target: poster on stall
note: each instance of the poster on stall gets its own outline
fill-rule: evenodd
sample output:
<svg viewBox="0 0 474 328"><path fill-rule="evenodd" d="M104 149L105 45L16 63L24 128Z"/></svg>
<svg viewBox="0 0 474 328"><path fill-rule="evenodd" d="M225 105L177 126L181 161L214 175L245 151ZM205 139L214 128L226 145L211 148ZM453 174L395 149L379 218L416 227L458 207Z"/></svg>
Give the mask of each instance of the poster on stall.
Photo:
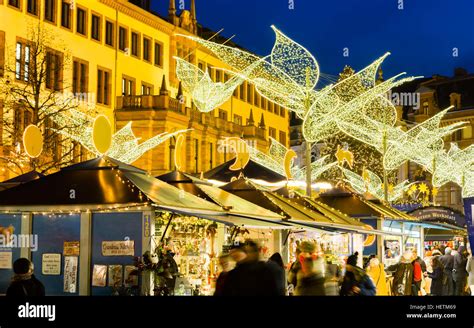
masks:
<svg viewBox="0 0 474 328"><path fill-rule="evenodd" d="M78 257L76 256L65 256L64 261L64 292L69 293L76 293L77 285L77 279L78 261Z"/></svg>
<svg viewBox="0 0 474 328"><path fill-rule="evenodd" d="M109 265L108 272L108 286L111 287L121 287L122 285L123 276L122 265Z"/></svg>
<svg viewBox="0 0 474 328"><path fill-rule="evenodd" d="M102 244L102 255L105 256L134 256L134 241L132 240L128 240L124 241L103 241Z"/></svg>
<svg viewBox="0 0 474 328"><path fill-rule="evenodd" d="M42 274L45 275L60 275L61 271L61 254L51 253L46 253L42 255Z"/></svg>
<svg viewBox="0 0 474 328"><path fill-rule="evenodd" d="M136 267L131 265L127 265L126 267L125 265L125 276L124 283L125 287L131 287L138 286L138 271Z"/></svg>
<svg viewBox="0 0 474 328"><path fill-rule="evenodd" d="M107 265L94 265L93 269L92 282L92 286L103 287L107 286L106 285L107 269Z"/></svg>
<svg viewBox="0 0 474 328"><path fill-rule="evenodd" d="M68 241L70 242L65 241L64 244L63 252L64 256L79 256L80 254L80 242L78 241Z"/></svg>
<svg viewBox="0 0 474 328"><path fill-rule="evenodd" d="M10 251L4 251L0 252L0 269L12 269L12 252Z"/></svg>

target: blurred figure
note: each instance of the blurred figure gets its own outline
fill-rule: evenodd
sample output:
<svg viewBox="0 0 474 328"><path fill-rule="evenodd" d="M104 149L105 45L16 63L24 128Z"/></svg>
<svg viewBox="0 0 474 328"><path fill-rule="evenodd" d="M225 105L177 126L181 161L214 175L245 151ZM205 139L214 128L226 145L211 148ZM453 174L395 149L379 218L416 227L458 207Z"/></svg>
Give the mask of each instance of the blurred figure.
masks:
<svg viewBox="0 0 474 328"><path fill-rule="evenodd" d="M387 271L393 272L392 295L397 296L408 296L412 295L413 270L413 266L412 261L413 255L411 251L406 251L400 259L399 263L392 265L387 268Z"/></svg>
<svg viewBox="0 0 474 328"><path fill-rule="evenodd" d="M384 265L375 257L370 260L367 269L367 273L370 277L374 283L376 288L376 296L388 296L389 294L384 267Z"/></svg>
<svg viewBox="0 0 474 328"><path fill-rule="evenodd" d="M466 271L467 261L467 252L465 246L460 246L456 255L454 255L453 275L454 287L455 291L454 296L460 296L465 295L465 291L466 289L468 272Z"/></svg>
<svg viewBox="0 0 474 328"><path fill-rule="evenodd" d="M301 266L300 270L297 273L297 283L294 294L297 296L325 296L325 266L326 264L323 256L318 253L317 245L313 242L307 241L300 242L300 250L301 252L298 258Z"/></svg>
<svg viewBox="0 0 474 328"><path fill-rule="evenodd" d="M41 296L45 296L45 289L43 284L33 275L34 267L32 262L25 258L20 258L15 261L13 265L14 275L11 283L7 290L6 295L7 297L21 298Z"/></svg>
<svg viewBox="0 0 474 328"><path fill-rule="evenodd" d="M471 294L471 296L474 296L474 261L472 257L472 254L470 254L468 258L466 266L466 270L469 276L468 277L468 284L470 288Z"/></svg>
<svg viewBox="0 0 474 328"><path fill-rule="evenodd" d="M421 287L424 274L425 275L427 275L426 263L418 256L416 248L412 250L413 258L412 264L413 266L413 278L412 295L415 296L419 296L421 292Z"/></svg>
<svg viewBox="0 0 474 328"><path fill-rule="evenodd" d="M340 292L340 296L376 296L376 288L370 277L366 273L363 269L357 266L357 262L358 252L355 252L354 254L348 257L346 264L346 271L343 280Z"/></svg>
<svg viewBox="0 0 474 328"><path fill-rule="evenodd" d="M294 295L294 291L296 287L297 283L297 274L300 269L301 269L301 265L299 261L299 256L301 253L301 249L300 251L299 243L295 251L296 259L292 264L290 267L288 274L287 280L288 284L288 293L290 296Z"/></svg>
<svg viewBox="0 0 474 328"><path fill-rule="evenodd" d="M228 273L224 286L222 296L277 296L284 295L278 285L277 279L271 267L265 262L259 260L259 247L254 241L248 240L244 244L240 244L234 247L230 253L236 262L236 267Z"/></svg>
<svg viewBox="0 0 474 328"><path fill-rule="evenodd" d="M435 296L442 296L446 294L444 280L445 280L444 267L442 263L440 261L440 257L435 255L432 259L432 272L428 273L430 278L431 278L431 282L430 295Z"/></svg>
<svg viewBox="0 0 474 328"><path fill-rule="evenodd" d="M454 294L454 282L453 278L454 260L454 256L451 254L452 250L450 247L446 247L445 250L445 255L439 257L439 259L442 264L444 268L444 273L446 276L446 295L442 295L445 296L453 296Z"/></svg>
<svg viewBox="0 0 474 328"><path fill-rule="evenodd" d="M267 263L277 279L277 284L279 291L280 292L277 293L286 295L286 278L285 269L282 257L278 252L272 255L269 259Z"/></svg>
<svg viewBox="0 0 474 328"><path fill-rule="evenodd" d="M216 287L215 291L214 296L222 296L224 288L225 282L229 272L230 272L232 263L231 262L231 256L228 254L224 254L219 257L219 263L222 269L216 281Z"/></svg>
<svg viewBox="0 0 474 328"><path fill-rule="evenodd" d="M374 258L376 258L376 255L374 254L369 255L367 258L364 258L363 263L363 268L366 269L370 266L369 265L370 261Z"/></svg>
<svg viewBox="0 0 474 328"><path fill-rule="evenodd" d="M340 267L336 263L332 263L332 261L328 261L327 266L326 272L325 287L325 294L328 296L338 296L339 294L339 287L341 279L341 272Z"/></svg>

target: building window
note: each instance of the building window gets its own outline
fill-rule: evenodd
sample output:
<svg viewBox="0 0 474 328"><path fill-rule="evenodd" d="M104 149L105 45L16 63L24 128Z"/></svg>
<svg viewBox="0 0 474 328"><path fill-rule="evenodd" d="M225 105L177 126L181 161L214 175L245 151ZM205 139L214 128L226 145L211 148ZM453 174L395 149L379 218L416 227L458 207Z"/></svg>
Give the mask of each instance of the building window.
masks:
<svg viewBox="0 0 474 328"><path fill-rule="evenodd" d="M153 86L146 83L142 82L141 91L141 95L152 95Z"/></svg>
<svg viewBox="0 0 474 328"><path fill-rule="evenodd" d="M107 21L106 22L106 28L105 43L110 46L114 46L114 23Z"/></svg>
<svg viewBox="0 0 474 328"><path fill-rule="evenodd" d="M260 97L257 91L255 89L254 92L254 104L256 107L260 107Z"/></svg>
<svg viewBox="0 0 474 328"><path fill-rule="evenodd" d="M457 187L455 186L451 186L450 189L450 203L451 205L455 205L459 204L459 200Z"/></svg>
<svg viewBox="0 0 474 328"><path fill-rule="evenodd" d="M246 82L245 82L241 84L239 88L239 96L241 100L244 100L246 85Z"/></svg>
<svg viewBox="0 0 474 328"><path fill-rule="evenodd" d="M211 143L209 143L209 154L210 158L209 163L210 164L209 169L212 169L213 167L213 144Z"/></svg>
<svg viewBox="0 0 474 328"><path fill-rule="evenodd" d="M88 64L87 62L75 59L73 62L73 76L72 89L75 96L80 98L84 100L87 95L88 89Z"/></svg>
<svg viewBox="0 0 474 328"><path fill-rule="evenodd" d="M131 34L131 54L134 56L138 57L139 55L139 38L137 33L133 32Z"/></svg>
<svg viewBox="0 0 474 328"><path fill-rule="evenodd" d="M234 123L240 125L241 127L242 123L242 116L235 114L234 115L234 121L233 121Z"/></svg>
<svg viewBox="0 0 474 328"><path fill-rule="evenodd" d="M147 38L143 38L143 58L144 60L149 62L150 60L150 40Z"/></svg>
<svg viewBox="0 0 474 328"><path fill-rule="evenodd" d="M61 8L61 26L70 29L71 27L71 4L67 1L62 1Z"/></svg>
<svg viewBox="0 0 474 328"><path fill-rule="evenodd" d="M428 115L429 109L429 103L425 101L424 103L423 101L423 113L424 115Z"/></svg>
<svg viewBox="0 0 474 328"><path fill-rule="evenodd" d="M162 45L159 43L155 42L154 49L154 64L158 66L162 66L163 62L162 57L163 56L162 51Z"/></svg>
<svg viewBox="0 0 474 328"><path fill-rule="evenodd" d="M198 67L199 69L203 71L205 70L205 66L204 62L200 61L199 60Z"/></svg>
<svg viewBox="0 0 474 328"><path fill-rule="evenodd" d="M247 84L247 94L246 101L251 104L252 104L253 93L252 92L252 86L251 84Z"/></svg>
<svg viewBox="0 0 474 328"><path fill-rule="evenodd" d="M283 131L279 131L279 142L285 146L286 146L286 133Z"/></svg>
<svg viewBox="0 0 474 328"><path fill-rule="evenodd" d="M30 14L37 16L38 14L38 0L28 0L27 3L27 12Z"/></svg>
<svg viewBox="0 0 474 328"><path fill-rule="evenodd" d="M92 39L99 41L101 40L101 19L99 16L92 14L91 25L91 35Z"/></svg>
<svg viewBox="0 0 474 328"><path fill-rule="evenodd" d="M62 88L62 54L52 51L47 51L46 56L46 76L45 80L46 88L57 91L60 91Z"/></svg>
<svg viewBox="0 0 474 328"><path fill-rule="evenodd" d="M98 69L97 93L97 102L100 104L109 105L110 103L110 78L111 74L110 71L102 69Z"/></svg>
<svg viewBox="0 0 474 328"><path fill-rule="evenodd" d="M31 50L29 45L23 44L21 42L17 42L16 49L15 59L16 63L15 68L15 76L17 80L28 81L29 77L30 59L31 53L30 55Z"/></svg>
<svg viewBox="0 0 474 328"><path fill-rule="evenodd" d="M127 31L125 28L121 27L119 27L119 49L123 51L127 51L128 42L127 35Z"/></svg>
<svg viewBox="0 0 474 328"><path fill-rule="evenodd" d="M269 127L269 137L276 139L276 129L271 127Z"/></svg>
<svg viewBox="0 0 474 328"><path fill-rule="evenodd" d="M18 8L20 8L20 0L9 0L8 3L11 6Z"/></svg>
<svg viewBox="0 0 474 328"><path fill-rule="evenodd" d="M195 162L195 172L198 173L199 171L199 141L198 139L194 139L195 157L194 156Z"/></svg>
<svg viewBox="0 0 474 328"><path fill-rule="evenodd" d="M280 109L279 114L281 117L285 117L285 112L284 108L280 106Z"/></svg>
<svg viewBox="0 0 474 328"><path fill-rule="evenodd" d="M76 30L79 34L86 35L87 17L86 11L80 8L77 8L77 21Z"/></svg>
<svg viewBox="0 0 474 328"><path fill-rule="evenodd" d="M261 98L261 105L262 109L266 110L267 108L267 102L266 98L262 97Z"/></svg>
<svg viewBox="0 0 474 328"><path fill-rule="evenodd" d="M54 24L55 20L56 4L56 0L45 0L44 16L46 21L53 22Z"/></svg>
<svg viewBox="0 0 474 328"><path fill-rule="evenodd" d="M222 72L220 70L216 69L215 70L215 82L223 82L222 79Z"/></svg>
<svg viewBox="0 0 474 328"><path fill-rule="evenodd" d="M274 105L273 103L269 101L268 104L268 111L273 113Z"/></svg>
<svg viewBox="0 0 474 328"><path fill-rule="evenodd" d="M135 95L135 80L131 78L124 76L122 79L122 95L124 96L128 96Z"/></svg>
<svg viewBox="0 0 474 328"><path fill-rule="evenodd" d="M219 110L219 118L227 121L228 117L227 111L220 109Z"/></svg>

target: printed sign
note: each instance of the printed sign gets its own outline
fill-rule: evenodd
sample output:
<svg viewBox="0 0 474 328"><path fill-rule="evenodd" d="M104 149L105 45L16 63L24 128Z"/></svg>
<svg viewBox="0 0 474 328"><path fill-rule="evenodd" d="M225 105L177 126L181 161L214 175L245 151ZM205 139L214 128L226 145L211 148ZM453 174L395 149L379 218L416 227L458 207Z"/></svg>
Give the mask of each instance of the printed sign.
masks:
<svg viewBox="0 0 474 328"><path fill-rule="evenodd" d="M71 241L69 242L65 241L64 244L63 255L66 256L79 256L80 254L80 242L78 241Z"/></svg>
<svg viewBox="0 0 474 328"><path fill-rule="evenodd" d="M77 279L78 261L78 257L76 256L65 256L64 261L64 292L69 293L76 293L77 285Z"/></svg>
<svg viewBox="0 0 474 328"><path fill-rule="evenodd" d="M93 269L92 282L92 286L103 287L107 286L106 285L107 269L107 265L94 265Z"/></svg>
<svg viewBox="0 0 474 328"><path fill-rule="evenodd" d="M121 287L122 285L123 275L123 271L122 265L111 265L109 266L108 275L108 286L113 287Z"/></svg>
<svg viewBox="0 0 474 328"><path fill-rule="evenodd" d="M45 275L60 275L61 271L61 254L46 253L42 255L42 274Z"/></svg>
<svg viewBox="0 0 474 328"><path fill-rule="evenodd" d="M12 253L11 251L8 251L4 252L0 252L0 269L12 269Z"/></svg>
<svg viewBox="0 0 474 328"><path fill-rule="evenodd" d="M132 240L129 240L125 241L103 241L102 244L102 255L105 256L134 256L134 241Z"/></svg>
<svg viewBox="0 0 474 328"><path fill-rule="evenodd" d="M129 265L125 266L125 274L124 285L127 287L131 287L138 286L138 271L136 267L134 266Z"/></svg>
<svg viewBox="0 0 474 328"><path fill-rule="evenodd" d="M409 214L417 218L422 221L429 222L434 222L445 223L453 225L456 225L463 228L466 224L465 218L460 214L455 212L448 208L440 207L424 207L426 208L421 208L414 211Z"/></svg>
<svg viewBox="0 0 474 328"><path fill-rule="evenodd" d="M150 219L150 215L144 215L144 237L150 237L151 226Z"/></svg>

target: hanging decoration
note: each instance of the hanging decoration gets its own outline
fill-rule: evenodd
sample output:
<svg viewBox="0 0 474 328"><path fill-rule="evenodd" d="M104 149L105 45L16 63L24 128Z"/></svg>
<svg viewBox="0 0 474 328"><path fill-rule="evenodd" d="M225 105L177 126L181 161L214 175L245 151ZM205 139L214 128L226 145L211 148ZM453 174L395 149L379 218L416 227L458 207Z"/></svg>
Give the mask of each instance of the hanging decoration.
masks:
<svg viewBox="0 0 474 328"><path fill-rule="evenodd" d="M28 157L32 158L36 158L40 156L43 150L43 146L44 140L41 130L35 125L31 124L26 127L23 134L23 145L26 153Z"/></svg>

